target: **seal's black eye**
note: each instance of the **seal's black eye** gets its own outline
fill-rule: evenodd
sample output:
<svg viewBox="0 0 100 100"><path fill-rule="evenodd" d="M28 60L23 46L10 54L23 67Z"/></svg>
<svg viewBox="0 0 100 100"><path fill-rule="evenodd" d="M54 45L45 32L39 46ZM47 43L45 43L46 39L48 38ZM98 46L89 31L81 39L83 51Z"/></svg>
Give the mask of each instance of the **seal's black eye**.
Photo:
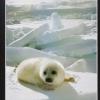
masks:
<svg viewBox="0 0 100 100"><path fill-rule="evenodd" d="M53 75L57 74L57 72L53 70L52 73Z"/></svg>
<svg viewBox="0 0 100 100"><path fill-rule="evenodd" d="M44 75L48 74L46 73L48 72L44 71Z"/></svg>

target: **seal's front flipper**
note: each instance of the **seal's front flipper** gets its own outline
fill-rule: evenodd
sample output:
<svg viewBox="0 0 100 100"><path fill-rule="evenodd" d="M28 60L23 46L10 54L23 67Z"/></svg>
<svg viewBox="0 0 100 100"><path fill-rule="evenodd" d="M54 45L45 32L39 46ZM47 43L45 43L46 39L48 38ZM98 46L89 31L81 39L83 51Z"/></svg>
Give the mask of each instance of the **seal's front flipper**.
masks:
<svg viewBox="0 0 100 100"><path fill-rule="evenodd" d="M72 82L72 83L76 82L76 77L75 76L70 74L66 74L64 80L64 82Z"/></svg>

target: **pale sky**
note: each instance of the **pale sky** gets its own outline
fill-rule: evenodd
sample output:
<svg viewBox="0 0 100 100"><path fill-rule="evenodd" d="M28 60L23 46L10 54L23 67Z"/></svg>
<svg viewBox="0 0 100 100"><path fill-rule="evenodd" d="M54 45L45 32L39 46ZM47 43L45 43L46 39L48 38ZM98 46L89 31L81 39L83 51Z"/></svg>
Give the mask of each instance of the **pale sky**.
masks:
<svg viewBox="0 0 100 100"><path fill-rule="evenodd" d="M6 0L6 3L9 4L20 4L18 5L23 4L38 4L42 2L50 2L48 3L53 2L66 1L73 2L77 2L90 1L91 0L87 0ZM92 0L91 1L95 1L97 0Z"/></svg>
<svg viewBox="0 0 100 100"><path fill-rule="evenodd" d="M58 0L6 0L6 3L17 4L33 4L31 3L36 4L37 4L41 2L53 2Z"/></svg>

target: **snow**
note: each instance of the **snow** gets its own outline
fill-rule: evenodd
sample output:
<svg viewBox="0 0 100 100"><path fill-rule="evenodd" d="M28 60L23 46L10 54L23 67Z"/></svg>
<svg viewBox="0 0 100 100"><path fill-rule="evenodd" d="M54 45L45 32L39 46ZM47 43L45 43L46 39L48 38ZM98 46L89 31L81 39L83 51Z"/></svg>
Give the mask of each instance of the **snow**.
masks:
<svg viewBox="0 0 100 100"><path fill-rule="evenodd" d="M16 76L14 72L13 73L14 68L12 67L6 67L6 74L7 72L6 77L6 100L34 100L32 99L37 100L96 100L97 90L97 77L96 73L91 73L85 72L87 73L78 72L68 71L65 73L70 73L74 75L78 78L76 83L68 83L70 84L65 83L60 87L55 90L49 91L42 90L39 88L35 86L25 83L21 82L20 84L16 79Z"/></svg>
<svg viewBox="0 0 100 100"><path fill-rule="evenodd" d="M22 61L29 58L36 57L49 57L57 60L61 62L64 66L66 68L68 67L77 60L79 60L79 58L71 57L60 56L52 54L47 53L42 51L27 47L6 47L6 64L11 66L15 66L17 65ZM85 59L87 64L86 67L86 69L85 66L82 67L81 65L80 68L78 68L77 72L78 70L83 71L84 67L85 69L86 70L84 71L91 72L95 72L96 70L96 59L95 57L91 58L92 57L88 58L83 58Z"/></svg>
<svg viewBox="0 0 100 100"><path fill-rule="evenodd" d="M78 60L68 67L65 69L68 70L79 72L86 72L87 70L87 61L86 63L85 59L80 59Z"/></svg>

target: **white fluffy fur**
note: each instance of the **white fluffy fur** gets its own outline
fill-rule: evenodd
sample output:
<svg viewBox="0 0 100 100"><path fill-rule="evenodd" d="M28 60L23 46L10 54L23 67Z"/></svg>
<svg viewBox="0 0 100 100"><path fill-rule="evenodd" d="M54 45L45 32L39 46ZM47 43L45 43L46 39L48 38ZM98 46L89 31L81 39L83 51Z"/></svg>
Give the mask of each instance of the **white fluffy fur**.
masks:
<svg viewBox="0 0 100 100"><path fill-rule="evenodd" d="M65 74L63 65L59 62L55 60L53 60L49 58L30 58L32 59L23 60L25 61L21 62L16 70L18 80L22 80L22 81L30 83L36 85L41 88L45 89L50 90L57 88L59 86L64 82ZM46 78L49 77L54 81L52 82L46 82ZM52 71L55 70L56 72L56 74L54 75L52 75ZM46 75L44 75L44 71L46 71Z"/></svg>

